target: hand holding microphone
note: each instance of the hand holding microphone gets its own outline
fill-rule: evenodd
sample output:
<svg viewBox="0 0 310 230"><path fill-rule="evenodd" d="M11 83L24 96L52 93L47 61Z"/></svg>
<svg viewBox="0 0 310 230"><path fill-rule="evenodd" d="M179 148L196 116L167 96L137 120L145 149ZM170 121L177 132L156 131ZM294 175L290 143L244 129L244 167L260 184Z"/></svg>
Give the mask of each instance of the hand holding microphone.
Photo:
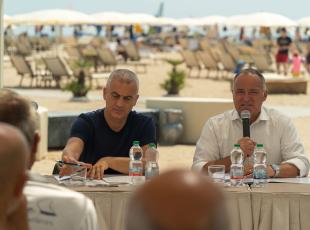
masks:
<svg viewBox="0 0 310 230"><path fill-rule="evenodd" d="M245 155L245 157L247 157L251 156L253 152L256 145L256 141L255 143L251 138L250 140L250 119L251 115L249 111L247 110L243 110L240 114L242 120L243 130L243 138L241 138L238 142Z"/></svg>

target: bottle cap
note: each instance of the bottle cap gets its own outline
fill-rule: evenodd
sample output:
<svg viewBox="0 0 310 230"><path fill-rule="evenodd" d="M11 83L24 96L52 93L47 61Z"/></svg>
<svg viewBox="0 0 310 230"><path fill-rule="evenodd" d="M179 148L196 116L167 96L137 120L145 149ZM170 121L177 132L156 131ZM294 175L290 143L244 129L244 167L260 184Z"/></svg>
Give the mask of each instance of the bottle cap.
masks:
<svg viewBox="0 0 310 230"><path fill-rule="evenodd" d="M257 144L256 147L261 148L265 147L264 146L263 144Z"/></svg>
<svg viewBox="0 0 310 230"><path fill-rule="evenodd" d="M140 143L140 142L135 140L134 142L133 140L133 145L139 145Z"/></svg>
<svg viewBox="0 0 310 230"><path fill-rule="evenodd" d="M240 147L240 144L234 144L234 147Z"/></svg>
<svg viewBox="0 0 310 230"><path fill-rule="evenodd" d="M149 146L150 148L154 147L152 148L156 148L156 147L155 143L149 143L148 147Z"/></svg>

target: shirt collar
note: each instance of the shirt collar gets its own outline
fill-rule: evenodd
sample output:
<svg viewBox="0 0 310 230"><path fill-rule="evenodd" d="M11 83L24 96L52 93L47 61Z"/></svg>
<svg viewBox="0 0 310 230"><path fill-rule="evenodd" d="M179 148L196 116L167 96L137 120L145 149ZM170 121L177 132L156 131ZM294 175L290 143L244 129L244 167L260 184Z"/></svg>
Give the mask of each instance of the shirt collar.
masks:
<svg viewBox="0 0 310 230"><path fill-rule="evenodd" d="M269 114L266 112L266 108L263 106L262 106L260 115L259 116L255 122L254 123L258 122L262 120L269 120L270 118ZM241 119L236 109L233 109L231 115L231 120L241 120Z"/></svg>

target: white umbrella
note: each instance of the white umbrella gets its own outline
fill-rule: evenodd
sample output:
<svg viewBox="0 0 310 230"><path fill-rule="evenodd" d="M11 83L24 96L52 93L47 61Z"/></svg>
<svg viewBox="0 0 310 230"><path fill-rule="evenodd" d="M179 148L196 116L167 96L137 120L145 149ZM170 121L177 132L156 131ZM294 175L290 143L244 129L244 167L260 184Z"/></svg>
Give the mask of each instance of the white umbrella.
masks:
<svg viewBox="0 0 310 230"><path fill-rule="evenodd" d="M159 17L157 18L156 19L156 25L161 26L174 26L178 25L178 20L173 18L165 17Z"/></svg>
<svg viewBox="0 0 310 230"><path fill-rule="evenodd" d="M94 24L96 20L92 17L88 15L81 12L71 10L55 9L51 9L49 10L44 10L36 11L24 14L17 15L12 17L12 23L17 24L41 25L64 25L85 24Z"/></svg>
<svg viewBox="0 0 310 230"><path fill-rule="evenodd" d="M91 15L92 17L96 19L96 22L101 24L108 25L122 25L127 22L127 15L123 13L118 12L114 12L110 11L112 12L104 12L98 13Z"/></svg>
<svg viewBox="0 0 310 230"><path fill-rule="evenodd" d="M303 18L302 18L298 20L297 19L297 23L299 26L308 27L310 26L310 17L305 17Z"/></svg>
<svg viewBox="0 0 310 230"><path fill-rule="evenodd" d="M9 16L4 14L3 18L4 20L4 27L5 27L11 23L11 21L10 21L12 17Z"/></svg>
<svg viewBox="0 0 310 230"><path fill-rule="evenodd" d="M290 27L295 26L298 24L296 22L282 15L273 13L265 12L257 12L259 13L255 13L243 15L238 15L227 18L225 23L226 25L235 26L255 27L256 26L277 27L282 27L280 26L286 27Z"/></svg>
<svg viewBox="0 0 310 230"><path fill-rule="evenodd" d="M132 13L127 15L127 23L130 24L135 24L152 25L156 25L157 19L157 18L152 15L148 14L140 13Z"/></svg>
<svg viewBox="0 0 310 230"><path fill-rule="evenodd" d="M201 25L201 21L200 23L199 19L195 18L182 18L177 20L177 25L180 26L189 26L187 27L199 26Z"/></svg>
<svg viewBox="0 0 310 230"><path fill-rule="evenodd" d="M205 26L220 25L224 24L224 23L226 19L226 17L218 15L209 15L211 16L201 17L203 18L198 18L199 22L200 20L201 25Z"/></svg>

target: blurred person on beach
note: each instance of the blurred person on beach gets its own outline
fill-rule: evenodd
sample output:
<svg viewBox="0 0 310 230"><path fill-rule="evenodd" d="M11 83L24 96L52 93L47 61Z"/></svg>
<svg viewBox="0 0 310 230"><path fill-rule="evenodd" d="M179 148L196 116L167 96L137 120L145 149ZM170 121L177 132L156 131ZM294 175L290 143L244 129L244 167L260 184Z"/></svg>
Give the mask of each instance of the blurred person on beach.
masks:
<svg viewBox="0 0 310 230"><path fill-rule="evenodd" d="M263 102L267 99L267 90L264 76L255 69L248 68L235 75L233 83L232 94L235 108L218 115L210 118L204 126L200 137L197 143L192 168L194 170L207 172L209 165L225 165L226 172L229 172L231 163L230 158L230 153L234 144L238 143L243 151L246 158L250 158L253 154L256 143L263 144L268 154L267 161L267 172L269 177L284 177L286 178L299 176L303 177L308 175L309 169L309 161L305 154L304 149L296 130L295 126L290 118L274 109L263 106ZM251 137L243 137L243 127L240 113L245 110L250 111L250 129ZM253 165L249 163L245 169L245 175L251 176L253 170Z"/></svg>
<svg viewBox="0 0 310 230"><path fill-rule="evenodd" d="M103 98L106 103L105 108L82 114L77 118L72 127L70 137L63 151L62 159L67 162L78 163L90 168L88 175L91 179L102 179L104 174L128 174L129 158L129 150L135 140L140 141L143 151L145 151L149 143L156 143L155 130L155 126L153 120L146 116L131 110L136 104L138 99L139 83L138 78L134 72L126 69L118 69L111 73L103 90ZM59 173L64 176L65 172L62 171Z"/></svg>
<svg viewBox="0 0 310 230"><path fill-rule="evenodd" d="M289 50L291 46L292 42L291 38L287 35L287 32L285 28L281 28L280 31L280 35L277 39L277 44L278 50L276 56L276 61L277 73L280 74L280 68L282 65L283 69L284 75L287 75L288 70L288 66Z"/></svg>
<svg viewBox="0 0 310 230"><path fill-rule="evenodd" d="M30 229L35 230L49 229L78 230L86 229L97 230L97 218L96 211L92 202L90 199L79 193L66 189L62 187L47 183L44 178L29 171L29 180L25 186L24 193L27 199L28 213L28 218ZM0 89L0 122L4 122L14 126L20 130L26 139L29 161L26 167L30 170L35 160L40 138L38 130L38 115L34 106L29 100L10 90L6 89Z"/></svg>
<svg viewBox="0 0 310 230"><path fill-rule="evenodd" d="M291 72L294 78L295 77L299 77L301 73L302 59L300 55L299 54L297 49L294 49L292 59L292 65Z"/></svg>
<svg viewBox="0 0 310 230"><path fill-rule="evenodd" d="M307 44L307 51L305 63L307 72L310 74L310 41L308 41Z"/></svg>
<svg viewBox="0 0 310 230"><path fill-rule="evenodd" d="M26 199L23 193L24 186L28 178L26 170L26 167L28 163L29 151L25 138L19 130L10 125L0 122L0 179L1 183L0 190L0 230L28 230L29 228L27 218L27 208Z"/></svg>
<svg viewBox="0 0 310 230"><path fill-rule="evenodd" d="M129 203L126 222L127 230L191 230L229 230L229 225L226 212L224 197L221 190L209 178L194 172L183 170L173 170L164 173L146 183L135 192Z"/></svg>

